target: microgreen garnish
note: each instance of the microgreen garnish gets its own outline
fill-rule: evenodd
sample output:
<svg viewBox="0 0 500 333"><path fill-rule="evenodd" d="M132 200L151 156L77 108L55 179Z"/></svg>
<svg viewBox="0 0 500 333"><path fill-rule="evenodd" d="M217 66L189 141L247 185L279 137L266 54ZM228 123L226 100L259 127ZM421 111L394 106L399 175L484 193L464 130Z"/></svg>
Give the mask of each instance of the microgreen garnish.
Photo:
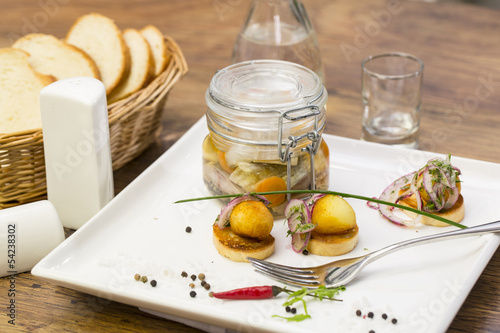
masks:
<svg viewBox="0 0 500 333"><path fill-rule="evenodd" d="M295 233L299 232L300 233L304 233L308 231L313 229L316 225L312 223L309 223L305 224L297 224L296 228L294 232Z"/></svg>
<svg viewBox="0 0 500 333"><path fill-rule="evenodd" d="M304 312L303 314L297 314L293 316L289 317L274 315L272 316L284 319L288 321L302 321L311 317L308 313L307 309L307 305L305 299L306 296L310 296L318 299L321 301L324 299L334 300L339 301L339 300L334 298L342 291L345 291L345 286L334 287L332 288L328 288L324 286L319 286L318 288L310 290L304 287L296 291L292 292L285 290L289 295L286 301L283 305L285 307L290 306L300 301L303 304Z"/></svg>
<svg viewBox="0 0 500 333"><path fill-rule="evenodd" d="M305 224L297 224L295 230L292 231L290 230L287 231L287 237L290 236L294 235L296 233L305 233L315 228L316 225L312 223L309 223Z"/></svg>

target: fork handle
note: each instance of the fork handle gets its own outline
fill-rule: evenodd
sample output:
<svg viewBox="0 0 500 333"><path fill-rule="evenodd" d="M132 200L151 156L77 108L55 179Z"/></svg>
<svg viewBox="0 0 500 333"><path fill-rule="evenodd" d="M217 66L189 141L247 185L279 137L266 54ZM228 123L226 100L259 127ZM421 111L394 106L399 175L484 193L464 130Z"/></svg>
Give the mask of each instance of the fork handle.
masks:
<svg viewBox="0 0 500 333"><path fill-rule="evenodd" d="M493 222L463 229L442 233L411 239L393 244L369 254L365 257L365 264L366 264L382 257L397 250L411 247L422 244L426 244L444 240L462 238L468 236L500 232L500 220Z"/></svg>

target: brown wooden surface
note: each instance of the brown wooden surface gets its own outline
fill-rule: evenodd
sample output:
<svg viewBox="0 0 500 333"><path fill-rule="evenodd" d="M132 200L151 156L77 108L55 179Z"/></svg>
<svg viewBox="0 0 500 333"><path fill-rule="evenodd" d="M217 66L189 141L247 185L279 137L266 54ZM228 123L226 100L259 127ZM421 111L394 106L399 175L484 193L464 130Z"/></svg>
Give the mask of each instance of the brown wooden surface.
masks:
<svg viewBox="0 0 500 333"><path fill-rule="evenodd" d="M421 134L422 149L500 163L500 145L498 141L500 116L500 11L468 5L376 0L306 0L305 5L316 29L325 67L326 85L329 92L327 133L358 139L361 133L360 62L366 55L388 51L404 51L420 56L425 63L424 88ZM164 128L157 142L140 157L115 173L116 192L120 191L166 150L205 113L204 93L214 72L230 63L231 48L249 5L249 0L186 0L144 1L48 0L44 1L2 0L0 7L0 47L8 46L14 38L34 30L62 37L77 17L90 12L99 12L113 18L120 28L139 28L147 24L154 24L177 41L183 50L191 71L171 92L163 118ZM7 324L6 310L9 281L6 277L0 280L0 331L83 332L193 332L197 330L180 324L150 316L134 308L43 282L27 273L16 276L17 325L13 327ZM498 249L450 326L449 332L500 332L500 253ZM485 80L491 83L488 87L490 94L477 100L477 89ZM393 13L378 24L376 17L384 10ZM355 47L349 57L342 51L341 45ZM483 85L479 92L486 93ZM465 103L468 109L459 108Z"/></svg>

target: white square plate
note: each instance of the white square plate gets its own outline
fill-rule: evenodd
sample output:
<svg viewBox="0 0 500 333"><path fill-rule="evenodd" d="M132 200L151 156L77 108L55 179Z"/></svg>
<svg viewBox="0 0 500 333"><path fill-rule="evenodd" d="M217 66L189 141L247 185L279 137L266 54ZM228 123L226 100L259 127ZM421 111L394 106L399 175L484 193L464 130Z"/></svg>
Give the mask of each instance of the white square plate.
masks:
<svg viewBox="0 0 500 333"><path fill-rule="evenodd" d="M309 301L307 309L312 318L301 322L287 322L272 315L288 315L282 307L286 294L273 299L254 301L225 301L211 298L196 280L196 298L189 297L191 279L181 277L182 270L192 274L204 273L212 291L277 283L253 271L249 263L235 263L219 255L213 245L211 227L220 209L220 203L214 200L173 205L175 200L208 195L203 183L201 167L201 143L208 131L203 117L173 146L94 217L41 261L32 271L33 275L56 284L112 300L136 306L160 314L194 320L211 325L246 331L299 332L367 332L371 330L389 332L444 332L449 325L500 242L499 235L476 236L415 247L392 254L369 265L338 297L344 301ZM330 190L367 196L378 196L389 183L401 175L417 169L438 154L402 149L328 135L323 135L330 148ZM494 221L500 218L500 165L452 156L452 163L462 170L462 193L465 199L466 213L463 224L470 226ZM363 201L348 199L356 213L361 237L355 249L344 257L360 255L402 240L454 229L423 226L412 229L399 227L388 222ZM276 239L276 251L268 260L285 264L304 266L325 263L334 258L297 254L291 250L284 223L277 220L272 233ZM158 281L157 288L134 280L136 272ZM364 316L370 311L374 313L373 319ZM186 226L193 228L191 234L185 231ZM363 316L355 316L358 309L363 312ZM382 313L388 314L387 321L382 318ZM397 318L397 324L390 323L392 318ZM303 312L302 306L298 303L297 310Z"/></svg>

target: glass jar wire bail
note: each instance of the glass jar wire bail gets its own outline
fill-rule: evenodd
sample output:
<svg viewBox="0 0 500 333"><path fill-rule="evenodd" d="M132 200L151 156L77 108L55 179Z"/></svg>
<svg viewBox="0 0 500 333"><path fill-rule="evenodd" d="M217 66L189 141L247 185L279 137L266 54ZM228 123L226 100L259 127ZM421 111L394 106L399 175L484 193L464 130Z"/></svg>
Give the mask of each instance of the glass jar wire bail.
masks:
<svg viewBox="0 0 500 333"><path fill-rule="evenodd" d="M278 155L282 163L287 163L287 190L291 190L291 158L294 152L290 150L296 147L298 142L308 139L312 142L300 150L305 151L309 154L310 160L310 189L315 191L315 177L314 156L318 151L321 141L321 135L318 130L318 117L320 114L320 108L316 105L309 105L304 107L289 110L282 113L279 118L278 129ZM292 122L309 118L314 116L314 129L308 132L297 135L289 135L287 144L283 144L283 125L285 119ZM287 193L287 200L291 200L291 193ZM303 111L309 109L309 113L304 114ZM297 116L293 115L297 113L301 113Z"/></svg>

